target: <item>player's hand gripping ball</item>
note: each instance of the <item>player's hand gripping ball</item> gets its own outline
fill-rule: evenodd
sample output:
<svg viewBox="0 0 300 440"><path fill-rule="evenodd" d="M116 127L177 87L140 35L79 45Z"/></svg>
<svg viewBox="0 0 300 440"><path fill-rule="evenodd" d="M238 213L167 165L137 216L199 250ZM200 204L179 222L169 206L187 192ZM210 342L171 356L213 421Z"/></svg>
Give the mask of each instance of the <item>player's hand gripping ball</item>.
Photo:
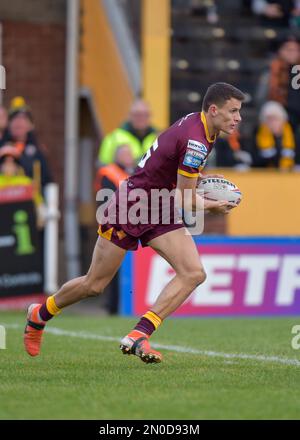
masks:
<svg viewBox="0 0 300 440"><path fill-rule="evenodd" d="M238 206L242 199L242 194L238 187L232 182L224 178L214 177L209 177L201 179L201 180L197 187L197 192L203 197L208 200L215 201L227 201L234 204L234 205Z"/></svg>

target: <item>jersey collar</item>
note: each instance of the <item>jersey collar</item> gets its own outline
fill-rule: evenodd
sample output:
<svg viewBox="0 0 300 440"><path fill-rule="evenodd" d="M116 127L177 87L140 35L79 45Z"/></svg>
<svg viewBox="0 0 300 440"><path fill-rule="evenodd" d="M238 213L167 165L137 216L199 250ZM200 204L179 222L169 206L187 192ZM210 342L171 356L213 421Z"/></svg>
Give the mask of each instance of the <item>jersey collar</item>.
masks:
<svg viewBox="0 0 300 440"><path fill-rule="evenodd" d="M204 127L205 133L206 138L209 143L212 143L216 141L217 135L214 135L213 138L210 138L209 132L208 129L206 117L203 111L200 113L200 117Z"/></svg>

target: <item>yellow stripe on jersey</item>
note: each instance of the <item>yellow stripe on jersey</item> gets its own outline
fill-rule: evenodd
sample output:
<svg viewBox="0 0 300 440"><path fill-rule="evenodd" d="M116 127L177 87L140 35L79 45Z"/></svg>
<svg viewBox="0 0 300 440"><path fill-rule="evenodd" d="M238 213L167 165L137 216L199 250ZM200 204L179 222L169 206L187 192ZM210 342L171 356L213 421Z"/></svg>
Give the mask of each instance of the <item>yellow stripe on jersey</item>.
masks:
<svg viewBox="0 0 300 440"><path fill-rule="evenodd" d="M208 129L206 117L204 112L202 111L200 115L202 123L203 123L206 137L207 141L211 143L215 142L217 136L215 134L213 138L210 138L209 131Z"/></svg>
<svg viewBox="0 0 300 440"><path fill-rule="evenodd" d="M199 174L198 172L196 173L190 173L180 169L178 169L177 173L187 177L198 178Z"/></svg>

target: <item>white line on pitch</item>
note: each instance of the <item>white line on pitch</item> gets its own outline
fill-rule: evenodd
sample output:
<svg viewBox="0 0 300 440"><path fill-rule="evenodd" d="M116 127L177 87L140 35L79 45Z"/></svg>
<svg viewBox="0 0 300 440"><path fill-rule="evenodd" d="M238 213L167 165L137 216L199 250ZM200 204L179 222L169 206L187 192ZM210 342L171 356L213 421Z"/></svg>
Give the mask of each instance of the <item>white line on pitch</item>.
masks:
<svg viewBox="0 0 300 440"><path fill-rule="evenodd" d="M292 359L275 356L258 355L242 353L228 353L206 350L201 350L182 346L172 345L167 345L156 343L152 343L152 347L171 351L183 353L200 355L210 357L218 357L226 359L241 359L265 362L270 362L296 366L300 366L300 361L296 359ZM95 334L86 332L69 331L54 327L47 327L45 332L59 336L65 336L84 339L93 340L120 342L120 338ZM19 324L2 324L5 328L18 329L22 328Z"/></svg>

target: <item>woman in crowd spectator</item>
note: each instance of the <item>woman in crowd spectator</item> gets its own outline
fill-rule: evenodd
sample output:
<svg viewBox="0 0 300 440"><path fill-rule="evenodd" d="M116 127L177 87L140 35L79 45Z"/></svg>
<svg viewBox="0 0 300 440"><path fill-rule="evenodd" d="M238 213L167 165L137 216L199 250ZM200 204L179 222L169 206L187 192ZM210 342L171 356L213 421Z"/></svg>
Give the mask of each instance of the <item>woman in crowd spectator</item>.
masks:
<svg viewBox="0 0 300 440"><path fill-rule="evenodd" d="M296 139L292 126L288 121L288 114L282 105L274 101L270 101L264 104L260 112L259 119L260 123L256 133L255 140L254 166L259 167L278 168L281 170L288 171L293 169L295 165Z"/></svg>

